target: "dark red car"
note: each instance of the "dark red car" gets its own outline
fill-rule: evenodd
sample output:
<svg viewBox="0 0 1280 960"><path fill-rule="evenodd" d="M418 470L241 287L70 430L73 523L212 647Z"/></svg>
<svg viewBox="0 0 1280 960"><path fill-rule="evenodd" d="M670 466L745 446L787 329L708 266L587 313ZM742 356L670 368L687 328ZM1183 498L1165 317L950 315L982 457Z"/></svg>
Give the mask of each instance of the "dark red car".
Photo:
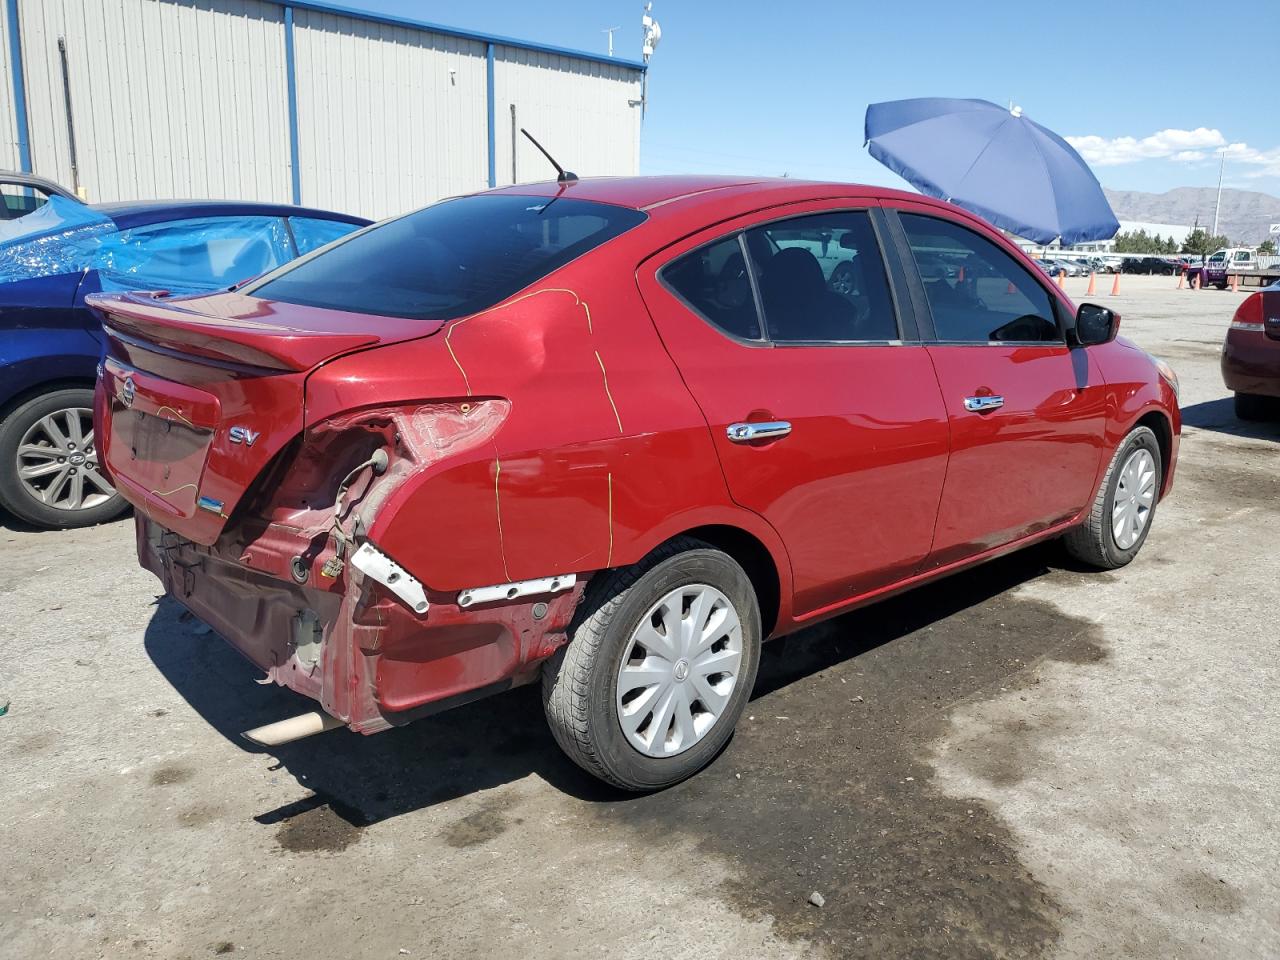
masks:
<svg viewBox="0 0 1280 960"><path fill-rule="evenodd" d="M1236 310L1225 338L1221 361L1221 367L1225 385L1233 391L1236 415L1243 419L1264 419L1276 416L1280 411L1280 281L1247 297Z"/></svg>
<svg viewBox="0 0 1280 960"><path fill-rule="evenodd" d="M278 682L317 699L324 710L256 733L260 742L279 742L338 723L368 734L479 696L541 679L547 715L559 743L585 769L626 789L657 789L695 773L725 745L752 689L762 642L1033 542L1062 535L1074 555L1103 569L1127 563L1143 545L1159 498L1171 487L1181 426L1173 381L1146 352L1115 336L1119 318L1102 307L1073 304L996 230L953 206L896 191L842 184L680 177L525 185L451 200L369 228L233 292L194 298L129 295L96 298L110 338L97 395L101 460L137 511L138 554L172 594Z"/></svg>

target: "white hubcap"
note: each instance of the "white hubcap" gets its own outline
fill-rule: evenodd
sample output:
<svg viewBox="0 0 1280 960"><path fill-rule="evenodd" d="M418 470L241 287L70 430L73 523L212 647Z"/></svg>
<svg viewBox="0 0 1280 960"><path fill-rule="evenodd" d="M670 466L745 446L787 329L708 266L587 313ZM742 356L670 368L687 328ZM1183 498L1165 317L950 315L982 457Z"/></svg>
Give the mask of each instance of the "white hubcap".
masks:
<svg viewBox="0 0 1280 960"><path fill-rule="evenodd" d="M1113 503L1112 526L1114 540L1120 549L1127 550L1137 542L1147 525L1155 501L1156 489L1156 467L1154 459L1148 450L1140 448L1132 453L1122 466Z"/></svg>
<svg viewBox="0 0 1280 960"><path fill-rule="evenodd" d="M619 670L615 700L621 729L633 747L649 757L668 757L681 753L703 739L727 708L737 683L743 650L742 625L732 604L722 592L708 585L694 584L672 590L651 607L633 633Z"/></svg>

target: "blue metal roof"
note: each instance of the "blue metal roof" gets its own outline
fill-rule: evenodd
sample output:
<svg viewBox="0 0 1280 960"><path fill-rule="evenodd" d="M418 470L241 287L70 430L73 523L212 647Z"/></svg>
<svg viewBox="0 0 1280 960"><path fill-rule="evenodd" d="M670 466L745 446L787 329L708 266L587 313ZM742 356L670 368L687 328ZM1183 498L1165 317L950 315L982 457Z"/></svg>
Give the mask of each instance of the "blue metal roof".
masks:
<svg viewBox="0 0 1280 960"><path fill-rule="evenodd" d="M270 0L281 6L333 14L395 26L399 26L491 44L500 45L644 71L648 68L643 62L502 36L466 30L424 21L314 0Z"/></svg>

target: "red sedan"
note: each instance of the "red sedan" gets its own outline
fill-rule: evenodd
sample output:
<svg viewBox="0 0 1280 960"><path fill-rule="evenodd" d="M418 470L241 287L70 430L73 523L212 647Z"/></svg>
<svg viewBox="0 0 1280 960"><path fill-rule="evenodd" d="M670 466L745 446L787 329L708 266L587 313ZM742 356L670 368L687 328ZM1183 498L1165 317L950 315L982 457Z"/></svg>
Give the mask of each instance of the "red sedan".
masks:
<svg viewBox="0 0 1280 960"><path fill-rule="evenodd" d="M1274 417L1280 410L1280 281L1249 296L1238 307L1226 334L1221 361L1221 367L1225 385L1234 392L1235 412L1240 418L1250 420Z"/></svg>
<svg viewBox="0 0 1280 960"><path fill-rule="evenodd" d="M628 790L660 789L705 767L727 741L751 693L763 641L1046 538L1062 537L1073 555L1101 569L1125 565L1140 549L1174 473L1181 426L1172 371L1117 335L1118 315L1088 303L1078 309L1000 232L953 206L901 192L843 184L681 177L530 184L454 199L366 229L238 289L203 297L120 295L95 298L110 338L97 393L101 461L136 509L138 556L168 590L276 681L317 700L323 709L255 732L259 742L276 743L340 724L368 734L513 685L541 680L547 716L560 746L587 771Z"/></svg>

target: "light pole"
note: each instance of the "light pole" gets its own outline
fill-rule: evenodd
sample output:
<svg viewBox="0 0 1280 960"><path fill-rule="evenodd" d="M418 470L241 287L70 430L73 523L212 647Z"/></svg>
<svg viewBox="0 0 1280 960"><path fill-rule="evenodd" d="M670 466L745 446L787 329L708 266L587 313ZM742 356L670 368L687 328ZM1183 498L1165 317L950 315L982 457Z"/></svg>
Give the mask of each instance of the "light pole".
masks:
<svg viewBox="0 0 1280 960"><path fill-rule="evenodd" d="M1221 201L1223 178L1225 163L1226 150L1224 149L1221 154L1220 171L1216 203L1211 236L1216 237L1218 233L1219 214Z"/></svg>

